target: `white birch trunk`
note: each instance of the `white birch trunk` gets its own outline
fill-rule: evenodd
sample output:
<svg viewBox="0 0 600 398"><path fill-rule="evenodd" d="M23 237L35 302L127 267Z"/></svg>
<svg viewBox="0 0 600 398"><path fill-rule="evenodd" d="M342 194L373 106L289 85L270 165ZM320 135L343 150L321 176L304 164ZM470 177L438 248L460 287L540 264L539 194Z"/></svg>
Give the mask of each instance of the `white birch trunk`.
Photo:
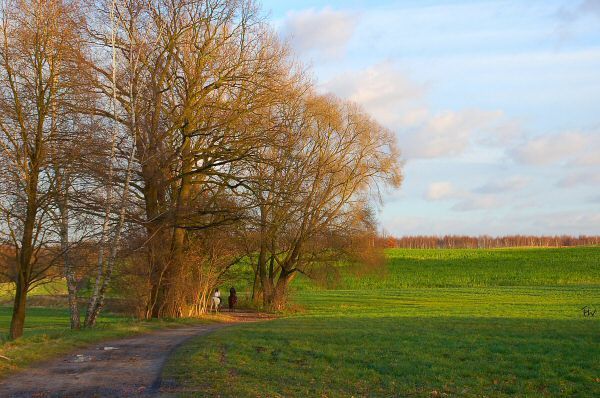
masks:
<svg viewBox="0 0 600 398"><path fill-rule="evenodd" d="M117 110L116 74L117 70L116 33L117 28L116 23L116 0L112 1L110 16L112 28L111 33L112 57L112 88L113 96L112 100L113 124L107 186L106 191L105 213L99 243L97 266L97 272L92 294L89 300L85 322L85 327L90 327L94 325L96 311L100 297L100 292L105 275L105 264L104 255L107 237L109 228L110 216L112 209L112 203L114 171L114 160L115 156L118 131Z"/></svg>

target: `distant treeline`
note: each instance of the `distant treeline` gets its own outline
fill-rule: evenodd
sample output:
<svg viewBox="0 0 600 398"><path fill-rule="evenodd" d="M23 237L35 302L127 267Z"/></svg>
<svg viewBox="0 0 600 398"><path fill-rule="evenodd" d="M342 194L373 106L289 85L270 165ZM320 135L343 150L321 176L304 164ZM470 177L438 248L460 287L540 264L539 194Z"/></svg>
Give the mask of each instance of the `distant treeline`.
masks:
<svg viewBox="0 0 600 398"><path fill-rule="evenodd" d="M487 236L480 236L476 237L472 236L445 235L447 236L407 236L398 238L389 236L379 237L377 243L379 247L392 248L438 249L457 248L491 248L514 247L560 247L583 246L600 245L600 236L589 236L581 235L577 237L564 235L560 236L537 236L517 235L497 237Z"/></svg>

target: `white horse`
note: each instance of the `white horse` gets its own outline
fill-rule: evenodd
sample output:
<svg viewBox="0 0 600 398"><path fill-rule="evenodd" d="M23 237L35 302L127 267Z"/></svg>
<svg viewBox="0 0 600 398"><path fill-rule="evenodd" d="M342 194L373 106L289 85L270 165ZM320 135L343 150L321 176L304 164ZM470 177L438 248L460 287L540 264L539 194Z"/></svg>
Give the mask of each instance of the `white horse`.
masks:
<svg viewBox="0 0 600 398"><path fill-rule="evenodd" d="M211 303L209 311L212 312L214 307L215 312L219 312L219 307L221 302L220 293L217 289L213 294L211 298Z"/></svg>

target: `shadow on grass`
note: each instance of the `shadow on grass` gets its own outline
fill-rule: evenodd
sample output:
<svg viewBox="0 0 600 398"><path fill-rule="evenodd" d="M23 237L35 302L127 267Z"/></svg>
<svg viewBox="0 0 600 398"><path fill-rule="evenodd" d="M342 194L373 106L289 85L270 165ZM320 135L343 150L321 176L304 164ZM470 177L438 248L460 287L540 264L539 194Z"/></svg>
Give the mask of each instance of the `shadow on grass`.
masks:
<svg viewBox="0 0 600 398"><path fill-rule="evenodd" d="M196 388L199 396L280 396L291 397L314 396L361 396L378 397L401 396L505 396L596 396L600 389L600 323L595 320L568 320L511 318L431 318L409 317L311 318L307 317L277 320L266 324L247 325L195 340L181 348L168 363L165 376L179 382L188 393Z"/></svg>

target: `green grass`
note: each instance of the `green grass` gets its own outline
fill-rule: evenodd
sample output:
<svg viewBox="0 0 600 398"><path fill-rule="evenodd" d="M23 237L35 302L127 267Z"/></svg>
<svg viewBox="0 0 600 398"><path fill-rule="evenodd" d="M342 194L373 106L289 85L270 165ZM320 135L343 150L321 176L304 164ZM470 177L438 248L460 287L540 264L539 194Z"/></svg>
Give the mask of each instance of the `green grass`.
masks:
<svg viewBox="0 0 600 398"><path fill-rule="evenodd" d="M387 273L358 278L351 272L343 272L335 290L322 290L300 279L293 297L294 306L304 310L268 323L244 325L195 340L179 349L167 365L164 376L175 380L186 388L185 396L232 397L252 396L265 397L339 397L454 396L458 397L561 396L594 397L600 395L600 248L571 249L441 250L390 250ZM586 305L598 308L596 317L584 318L581 308Z"/></svg>
<svg viewBox="0 0 600 398"><path fill-rule="evenodd" d="M372 289L394 289L412 287L478 287L501 286L557 286L580 285L600 285L600 247L579 247L575 248L530 248L475 250L469 249L439 250L391 249L387 251L388 261L388 271L383 276L379 273L357 277L351 273L344 273L330 286L345 289L361 290ZM304 278L295 286L299 290L319 290L319 287L309 282Z"/></svg>
<svg viewBox="0 0 600 398"><path fill-rule="evenodd" d="M69 318L68 311L63 309L37 308L28 308L24 336L14 341L8 341L6 337L8 333L12 311L10 307L0 307L0 355L10 359L0 358L0 377L10 373L27 367L36 362L58 356L99 341L146 332L160 328L177 326L183 324L191 323L206 322L206 320L193 320L189 319L156 321L140 321L130 318L109 314L105 314L100 318L96 327L90 330L73 331L69 330Z"/></svg>
<svg viewBox="0 0 600 398"><path fill-rule="evenodd" d="M29 297L36 296L54 295L67 293L66 282L62 280L56 280L51 282L42 284L33 288L28 294ZM12 303L12 301L14 298L14 291L15 287L14 283L0 283L0 302Z"/></svg>

